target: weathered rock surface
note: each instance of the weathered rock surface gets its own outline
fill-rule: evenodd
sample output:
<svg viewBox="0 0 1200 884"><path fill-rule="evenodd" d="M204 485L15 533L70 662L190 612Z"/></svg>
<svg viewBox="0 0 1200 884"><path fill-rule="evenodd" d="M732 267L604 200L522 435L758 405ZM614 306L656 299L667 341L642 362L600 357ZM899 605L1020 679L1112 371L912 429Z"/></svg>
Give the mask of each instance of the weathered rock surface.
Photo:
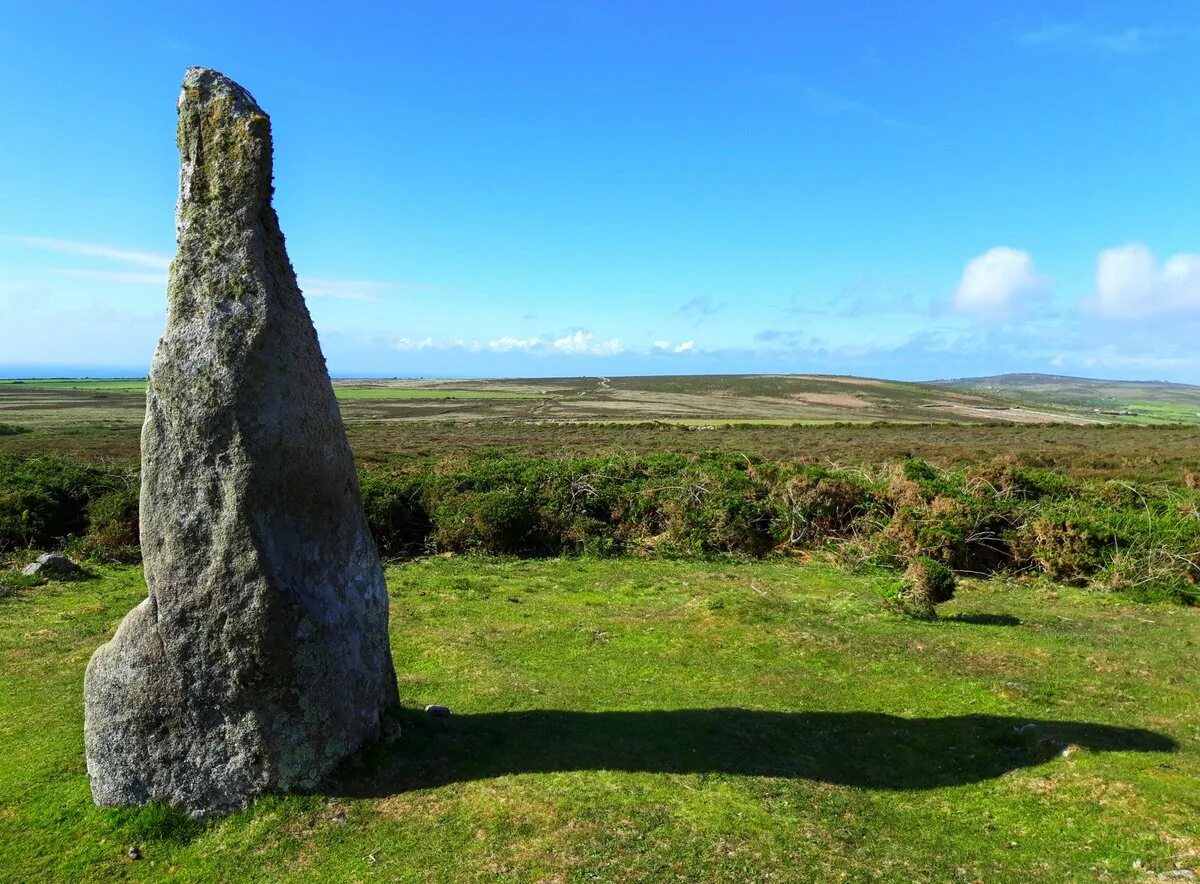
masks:
<svg viewBox="0 0 1200 884"><path fill-rule="evenodd" d="M53 578L80 576L84 571L76 562L58 553L45 553L34 562L27 565L23 568L21 573L26 576L41 576Z"/></svg>
<svg viewBox="0 0 1200 884"><path fill-rule="evenodd" d="M167 326L152 362L142 443L141 541L149 593L92 658L85 676L85 743L93 796L100 806L161 801L200 814L239 808L264 791L312 788L337 763L379 734L382 713L398 701L387 633L388 603L382 568L364 516L354 465L317 338L285 250L272 202L272 151L269 120L248 92L216 71L194 68L187 71L178 105L181 171L176 223L178 250L169 275Z"/></svg>

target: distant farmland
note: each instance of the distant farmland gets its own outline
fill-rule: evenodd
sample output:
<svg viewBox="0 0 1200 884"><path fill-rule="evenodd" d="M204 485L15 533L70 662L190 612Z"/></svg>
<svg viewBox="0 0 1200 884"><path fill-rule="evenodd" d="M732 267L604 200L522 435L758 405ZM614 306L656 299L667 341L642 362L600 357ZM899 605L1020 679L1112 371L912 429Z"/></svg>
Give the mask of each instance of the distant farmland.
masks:
<svg viewBox="0 0 1200 884"><path fill-rule="evenodd" d="M712 375L702 376L594 377L529 379L450 380L411 379L334 381L347 424L377 421L670 422L696 426L733 423L764 424L824 424L833 422L946 423L1200 424L1200 388L1183 385L1093 381L1027 375L916 383L850 377L805 375ZM0 380L0 415L6 423L43 425L139 422L145 385L144 379Z"/></svg>
<svg viewBox="0 0 1200 884"><path fill-rule="evenodd" d="M1074 475L1178 480L1200 462L1200 388L1180 385L1127 385L1071 379L1071 386L1054 394L1043 385L995 378L920 384L847 377L742 375L716 376L462 380L337 380L335 386L356 456L364 463L403 463L487 453L560 457L627 453L731 451L778 459L803 459L816 462L864 463L914 455L948 467L1009 458ZM61 453L93 460L136 460L144 405L145 379L57 379L0 382L0 452ZM1097 413L1101 401L1105 411L1135 411L1133 415Z"/></svg>

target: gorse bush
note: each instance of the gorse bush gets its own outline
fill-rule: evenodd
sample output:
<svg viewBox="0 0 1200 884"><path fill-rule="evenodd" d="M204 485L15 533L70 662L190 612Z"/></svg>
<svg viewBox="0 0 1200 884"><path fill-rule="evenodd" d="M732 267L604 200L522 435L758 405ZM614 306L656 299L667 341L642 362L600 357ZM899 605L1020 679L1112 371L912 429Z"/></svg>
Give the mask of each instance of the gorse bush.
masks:
<svg viewBox="0 0 1200 884"><path fill-rule="evenodd" d="M532 556L579 553L767 556L800 550L825 551L846 561L905 570L918 561L962 574L1044 574L1057 581L1187 601L1195 601L1200 580L1200 490L1183 483L1136 486L1119 482L1086 482L1004 462L964 471L946 471L912 458L854 471L736 455L663 454L566 459L493 457L425 463L407 472L379 468L360 471L364 507L380 553L389 559L439 551ZM108 561L137 560L137 483L64 458L0 457L0 548L50 547L74 538L86 554Z"/></svg>
<svg viewBox="0 0 1200 884"><path fill-rule="evenodd" d="M89 500L112 488L112 480L99 469L69 459L57 457L0 455L0 551L26 547L48 547L86 531L88 523L86 508Z"/></svg>
<svg viewBox="0 0 1200 884"><path fill-rule="evenodd" d="M901 598L913 613L924 618L933 618L936 614L935 606L953 598L956 587L956 579L953 572L944 564L934 559L923 556L918 556L912 560L904 574L904 587L901 592Z"/></svg>
<svg viewBox="0 0 1200 884"><path fill-rule="evenodd" d="M141 560L139 541L139 498L137 486L126 485L120 488L105 492L88 500L86 508L88 531L83 544L84 550L95 558L105 561L127 563L135 563Z"/></svg>

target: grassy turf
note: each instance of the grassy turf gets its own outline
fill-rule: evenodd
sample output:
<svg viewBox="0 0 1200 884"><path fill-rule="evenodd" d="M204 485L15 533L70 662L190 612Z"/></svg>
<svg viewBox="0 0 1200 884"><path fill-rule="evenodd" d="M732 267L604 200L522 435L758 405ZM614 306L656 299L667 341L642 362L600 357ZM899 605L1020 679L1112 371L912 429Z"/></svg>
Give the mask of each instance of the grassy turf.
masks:
<svg viewBox="0 0 1200 884"><path fill-rule="evenodd" d="M58 391L117 392L145 392L146 383L144 378L40 378L36 379L0 379L0 386L16 388L42 389Z"/></svg>
<svg viewBox="0 0 1200 884"><path fill-rule="evenodd" d="M88 582L18 590L0 606L0 879L28 881L198 880L676 880L1139 880L1145 872L1200 865L1200 675L1195 668L1200 610L1135 605L1106 596L1044 586L967 583L939 623L914 622L888 609L882 579L784 563L564 559L508 561L434 557L390 569L394 653L406 707L445 702L456 712L448 721L405 712L399 738L347 766L319 795L270 798L243 813L201 824L160 809L110 811L91 807L82 757L80 683L87 658L144 591L138 569L104 569ZM145 856L135 863L125 853L136 844Z"/></svg>

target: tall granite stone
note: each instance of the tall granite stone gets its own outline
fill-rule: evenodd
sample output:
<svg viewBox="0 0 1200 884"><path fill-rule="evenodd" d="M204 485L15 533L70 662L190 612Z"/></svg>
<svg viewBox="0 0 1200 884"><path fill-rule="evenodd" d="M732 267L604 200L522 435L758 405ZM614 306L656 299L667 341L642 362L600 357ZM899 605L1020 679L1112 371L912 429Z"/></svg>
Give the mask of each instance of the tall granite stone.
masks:
<svg viewBox="0 0 1200 884"><path fill-rule="evenodd" d="M162 801L200 815L240 808L262 792L312 788L336 764L379 734L382 713L398 701L388 639L388 597L379 558L366 524L355 469L323 357L272 207L272 149L269 120L247 91L214 70L188 69L177 108L181 170L176 222L178 252L169 272L167 325L152 362L142 442L141 541L149 593L94 655L85 674L85 744L93 797L100 806Z"/></svg>

